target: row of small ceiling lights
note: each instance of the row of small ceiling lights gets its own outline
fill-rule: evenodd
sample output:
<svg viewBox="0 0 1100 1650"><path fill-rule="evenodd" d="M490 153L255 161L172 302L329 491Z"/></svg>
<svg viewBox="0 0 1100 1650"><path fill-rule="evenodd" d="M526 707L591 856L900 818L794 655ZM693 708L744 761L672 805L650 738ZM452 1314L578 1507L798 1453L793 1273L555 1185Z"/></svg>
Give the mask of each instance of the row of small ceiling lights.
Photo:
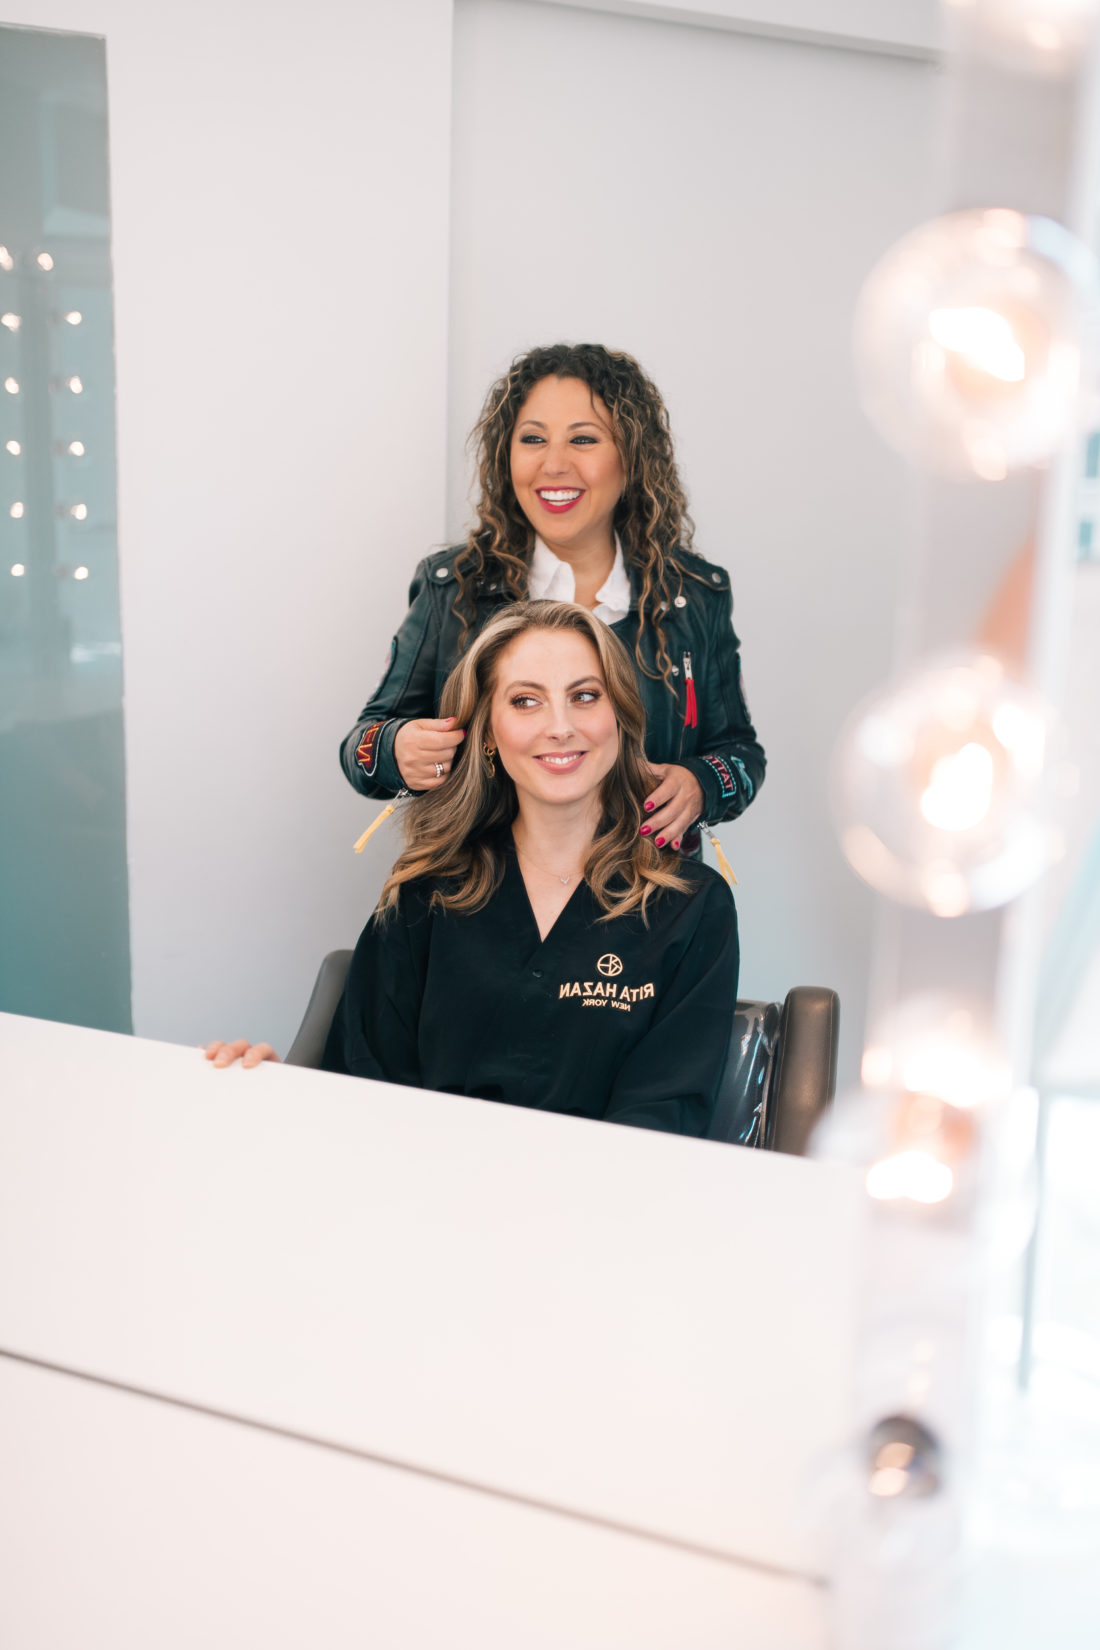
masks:
<svg viewBox="0 0 1100 1650"><path fill-rule="evenodd" d="M79 502L68 507L60 507L57 512L62 517L68 516L77 521L87 520L88 511L86 503ZM55 381L55 387L65 388L75 395L82 394L84 386L79 376L72 375ZM58 450L72 457L84 457L87 450L80 439L59 445ZM13 312L0 313L0 324L13 334L21 328L22 318ZM15 267L15 259L7 247L0 244L0 272L11 273ZM54 267L54 258L47 252L39 252L33 261L43 273L51 273ZM81 325L84 317L80 311L72 310L54 318L73 326ZM22 519L25 514L25 503L17 500L10 505L9 514L12 519ZM4 379L4 388L10 395L19 395L21 387L14 375ZM13 458L22 456L22 444L16 439L6 441L6 450ZM26 572L25 563L17 562L10 567L11 577L23 577ZM73 578L82 581L89 577L89 569L82 565L74 569Z"/></svg>

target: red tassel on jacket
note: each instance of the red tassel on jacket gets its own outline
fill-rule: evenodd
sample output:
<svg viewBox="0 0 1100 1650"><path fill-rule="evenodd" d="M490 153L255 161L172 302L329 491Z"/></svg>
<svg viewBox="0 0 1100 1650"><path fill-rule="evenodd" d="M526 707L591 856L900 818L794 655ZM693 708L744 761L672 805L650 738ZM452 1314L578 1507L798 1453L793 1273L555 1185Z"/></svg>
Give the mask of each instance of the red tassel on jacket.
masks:
<svg viewBox="0 0 1100 1650"><path fill-rule="evenodd" d="M684 722L685 727L696 727L698 722L696 691L693 677L690 653L684 653L683 658L683 667L686 684L686 706Z"/></svg>

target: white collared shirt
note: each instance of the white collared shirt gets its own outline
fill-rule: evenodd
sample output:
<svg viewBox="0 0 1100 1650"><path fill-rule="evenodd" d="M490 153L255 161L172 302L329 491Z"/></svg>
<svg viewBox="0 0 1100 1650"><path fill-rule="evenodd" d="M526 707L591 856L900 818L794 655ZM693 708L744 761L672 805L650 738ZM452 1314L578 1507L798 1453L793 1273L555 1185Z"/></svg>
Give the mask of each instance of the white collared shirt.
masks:
<svg viewBox="0 0 1100 1650"><path fill-rule="evenodd" d="M528 595L531 600L576 601L576 584L572 566L560 559L536 535L528 579ZM597 604L593 610L595 616L609 626L626 617L630 609L631 591L619 537L615 534L615 561L608 578L596 594Z"/></svg>

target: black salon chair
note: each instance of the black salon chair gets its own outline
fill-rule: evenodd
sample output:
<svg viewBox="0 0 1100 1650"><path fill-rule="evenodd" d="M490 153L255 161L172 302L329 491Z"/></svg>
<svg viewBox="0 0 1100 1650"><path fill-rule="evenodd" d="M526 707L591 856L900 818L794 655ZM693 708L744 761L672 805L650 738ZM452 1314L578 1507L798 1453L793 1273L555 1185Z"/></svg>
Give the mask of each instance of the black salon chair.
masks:
<svg viewBox="0 0 1100 1650"><path fill-rule="evenodd" d="M286 1064L315 1069L320 1068L328 1033L344 988L353 953L350 949L331 951L322 961L303 1019L285 1060Z"/></svg>
<svg viewBox="0 0 1100 1650"><path fill-rule="evenodd" d="M737 1001L727 1062L708 1138L804 1156L814 1126L835 1093L839 1023L839 997L829 988L804 986L792 988L782 1002Z"/></svg>
<svg viewBox="0 0 1100 1650"><path fill-rule="evenodd" d="M835 1089L840 1004L836 993L823 987L795 987L782 1003L741 1001L736 1004L727 1065L708 1138L797 1155L804 1154L814 1123L832 1099ZM302 1023L285 1060L287 1064L319 1068L327 1036L343 987L353 952L341 950L329 953L322 962Z"/></svg>

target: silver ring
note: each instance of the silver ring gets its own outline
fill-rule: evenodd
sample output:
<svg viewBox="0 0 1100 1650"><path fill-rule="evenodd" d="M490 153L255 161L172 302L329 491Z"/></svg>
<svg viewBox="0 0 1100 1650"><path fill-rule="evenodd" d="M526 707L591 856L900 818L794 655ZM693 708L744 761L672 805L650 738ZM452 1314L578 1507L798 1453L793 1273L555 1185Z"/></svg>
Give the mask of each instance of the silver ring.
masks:
<svg viewBox="0 0 1100 1650"><path fill-rule="evenodd" d="M437 779L444 777L444 767L442 763L436 760L435 765L435 770Z"/></svg>

